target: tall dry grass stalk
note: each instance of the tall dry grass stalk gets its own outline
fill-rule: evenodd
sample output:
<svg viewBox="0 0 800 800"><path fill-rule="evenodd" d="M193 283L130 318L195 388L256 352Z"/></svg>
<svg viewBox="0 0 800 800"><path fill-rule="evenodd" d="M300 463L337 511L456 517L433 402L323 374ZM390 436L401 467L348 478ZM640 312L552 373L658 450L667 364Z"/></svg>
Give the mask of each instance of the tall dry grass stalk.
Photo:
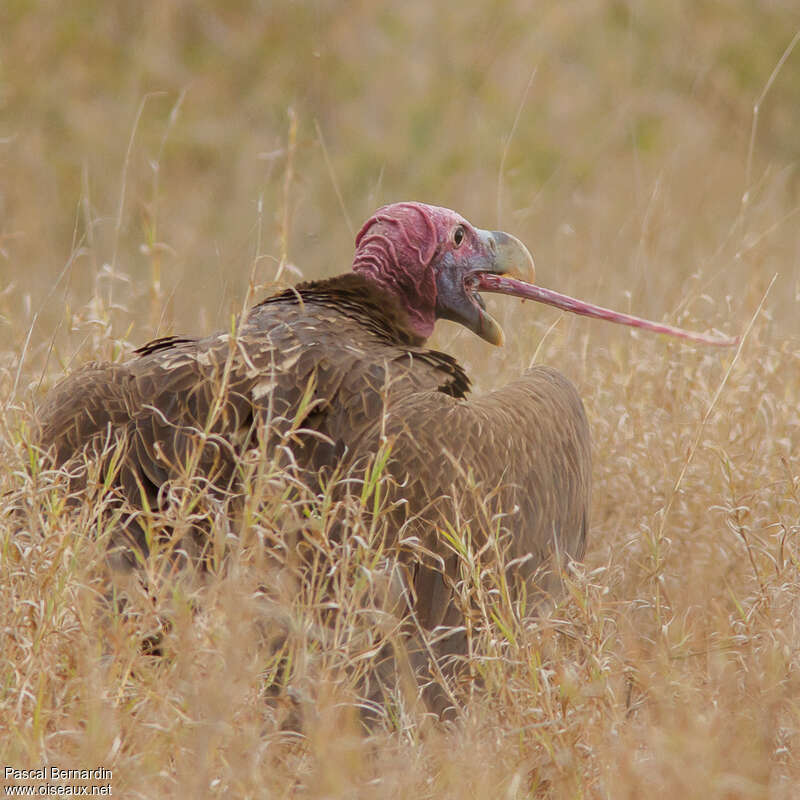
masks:
<svg viewBox="0 0 800 800"><path fill-rule="evenodd" d="M0 511L0 766L108 767L116 797L356 797L794 797L800 776L800 549L800 237L798 233L798 20L792 4L630 3L456 4L373 6L176 2L142 12L124 3L6 4L0 11ZM500 352L443 323L433 344L458 356L481 390L516 376L533 359L555 365L579 385L594 439L593 508L587 558L559 574L560 591L531 618L519 614L489 551L481 554L456 524L441 539L462 558L456 595L470 614L466 679L449 687L462 710L453 722L435 723L399 681L367 734L353 703L397 636L397 617L386 611L395 565L380 536L380 516L345 507L351 536L332 539L333 499L323 499L311 514L269 460L247 466L254 488L236 526L219 514L211 535L218 558L205 574L159 575L165 555L121 585L108 575L103 491L71 497L67 477L48 468L31 445L32 411L42 392L67 370L89 359L120 359L154 335L230 328L246 297L282 281L336 274L349 266L353 223L384 202L410 198L450 205L481 224L499 222L531 246L544 285L682 325L749 332L735 358L495 299L490 303L510 336Z"/></svg>

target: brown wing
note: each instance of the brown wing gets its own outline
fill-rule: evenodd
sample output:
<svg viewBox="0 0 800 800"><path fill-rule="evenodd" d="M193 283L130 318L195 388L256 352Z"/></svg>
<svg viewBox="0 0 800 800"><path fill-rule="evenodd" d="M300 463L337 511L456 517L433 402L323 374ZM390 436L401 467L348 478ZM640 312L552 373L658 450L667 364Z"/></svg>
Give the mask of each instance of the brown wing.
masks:
<svg viewBox="0 0 800 800"><path fill-rule="evenodd" d="M376 322L375 307L356 313L358 307L349 301L344 310L335 305L336 293L329 290L327 296L316 283L311 296L300 302L294 293L254 308L236 335L220 334L199 340L171 338L157 340L141 348L135 358L123 364L90 364L67 378L51 391L39 411L41 445L54 446L58 465L108 430L126 433L128 449L125 456L130 491L146 489L149 504L155 503L163 483L191 471L222 491L231 487L241 452L256 445L269 447L291 428L292 457L310 476L335 466L363 431L381 417L386 395L441 388L452 394L464 394L469 382L453 359L408 343L399 343L392 325ZM336 280L321 285L336 288Z"/></svg>
<svg viewBox="0 0 800 800"><path fill-rule="evenodd" d="M125 423L129 418L123 389L129 372L125 364L100 363L92 362L60 381L47 395L39 407L37 415L39 443L48 448L53 447L56 464L61 465L71 456L96 437Z"/></svg>
<svg viewBox="0 0 800 800"><path fill-rule="evenodd" d="M591 461L589 429L580 398L571 383L552 368L537 366L501 389L469 401L429 391L406 396L389 406L384 428L392 448L388 469L404 501L394 513L394 528L422 536L427 547L442 556L451 550L441 541L450 524L461 535L469 526L473 537L498 524L508 532L508 559L526 559L517 570L527 579L555 550L574 559L583 556L588 521ZM440 577L430 570L420 569L416 575L417 612L428 627L444 622L450 605ZM360 443L364 453L375 451L381 435L376 427Z"/></svg>

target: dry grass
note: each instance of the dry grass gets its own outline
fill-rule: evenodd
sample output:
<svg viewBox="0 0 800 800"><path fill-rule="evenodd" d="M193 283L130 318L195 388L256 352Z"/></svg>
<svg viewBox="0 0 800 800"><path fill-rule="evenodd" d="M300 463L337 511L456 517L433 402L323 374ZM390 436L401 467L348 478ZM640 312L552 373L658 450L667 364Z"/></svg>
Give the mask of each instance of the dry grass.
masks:
<svg viewBox="0 0 800 800"><path fill-rule="evenodd" d="M0 10L0 459L0 766L108 767L116 796L515 797L793 797L800 777L800 339L799 49L767 83L800 22L792 3L543 3L532 13L525 3L349 5L169 2L142 13L133 4L6 2ZM563 598L536 621L521 621L508 609L480 629L470 667L483 679L455 723L435 725L417 708L399 708L366 738L347 703L376 621L364 614L375 590L356 580L381 566L374 541L331 554L343 568L305 586L270 584L285 509L264 491L225 566L202 583L161 581L154 600L138 593L125 615L108 610L103 530L97 530L90 501L67 510L61 477L40 469L27 444L31 410L44 389L73 365L92 358L118 358L157 333L210 331L280 280L327 275L346 270L352 250L351 228L382 202L412 198L456 207L479 225L509 229L531 245L543 284L602 303L696 327L748 333L737 358L497 299L492 300L510 340L502 353L443 323L434 344L459 356L481 389L508 379L534 359L556 365L580 386L595 438L593 516L586 562L565 574ZM284 731L269 689L288 678L308 717L303 737ZM323 595L340 606L332 633L318 628ZM142 641L164 624L162 658L142 653ZM767 85L752 140L753 106Z"/></svg>

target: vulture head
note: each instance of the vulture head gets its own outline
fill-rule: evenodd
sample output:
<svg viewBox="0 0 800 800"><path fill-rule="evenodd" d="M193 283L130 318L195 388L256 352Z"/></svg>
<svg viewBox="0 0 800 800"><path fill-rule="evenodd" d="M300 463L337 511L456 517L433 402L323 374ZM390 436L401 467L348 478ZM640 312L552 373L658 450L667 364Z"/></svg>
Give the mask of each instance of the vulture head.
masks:
<svg viewBox="0 0 800 800"><path fill-rule="evenodd" d="M357 235L353 271L372 280L396 297L406 313L413 332L424 339L432 335L436 319L446 319L460 323L490 343L500 346L504 340L503 330L486 309L480 291L501 293L545 303L575 313L670 335L706 344L735 345L739 339L695 333L599 307L535 285L534 263L531 254L520 240L507 233L476 228L456 211L416 202L401 202L382 207L367 220Z"/></svg>
<svg viewBox="0 0 800 800"><path fill-rule="evenodd" d="M492 344L501 345L504 340L503 330L486 310L484 301L478 293L476 279L480 274L515 275L532 283L535 274L533 258L524 244L507 233L477 229L459 214L449 209L413 202L403 202L382 207L365 223L357 236L353 270L371 278L398 297L416 334L424 338L431 336L436 319L446 319L460 323Z"/></svg>

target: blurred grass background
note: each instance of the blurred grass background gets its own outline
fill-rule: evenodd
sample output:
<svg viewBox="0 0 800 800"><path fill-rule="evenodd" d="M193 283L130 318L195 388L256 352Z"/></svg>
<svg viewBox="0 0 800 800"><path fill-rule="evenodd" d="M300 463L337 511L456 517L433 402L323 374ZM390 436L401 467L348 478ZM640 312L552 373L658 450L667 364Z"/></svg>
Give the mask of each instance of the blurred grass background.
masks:
<svg viewBox="0 0 800 800"><path fill-rule="evenodd" d="M791 204L797 199L800 101L800 58L788 59L761 110L750 188L744 182L753 106L800 20L793 3L714 2L640 3L610 2L437 4L170 2L143 10L126 3L6 2L0 12L0 187L1 272L6 316L26 297L36 310L70 257L73 261L44 311L43 336L67 300L73 309L86 302L105 263L131 279L129 286L108 275L106 291L129 311L114 320L120 331L132 323L186 329L220 324L240 301L254 258L259 281L268 282L279 261L291 112L297 127L288 199L289 257L307 277L334 274L348 268L353 231L380 204L407 197L455 207L482 227L504 227L522 236L534 252L545 284L612 304L627 290L630 304L645 314L670 312L662 298L698 269L704 272L716 297L764 291L752 273L783 272L794 251L772 235L757 264L730 262L750 233L761 235L758 202ZM746 187L753 191L754 221L724 248ZM165 317L140 314L156 280Z"/></svg>
<svg viewBox="0 0 800 800"><path fill-rule="evenodd" d="M57 644L32 647L4 673L7 758L104 760L134 796L165 796L194 779L199 793L230 785L243 796L307 794L323 796L448 796L579 796L792 797L800 774L798 537L800 533L800 48L786 51L800 27L800 9L790 0L493 3L173 2L150 4L4 0L0 8L0 384L7 409L28 410L45 386L84 359L118 357L150 338L171 332L202 333L226 325L247 299L268 293L284 262L283 281L326 276L348 269L355 229L382 203L410 198L453 207L479 226L508 229L531 246L542 284L598 303L693 327L743 332L774 277L778 276L716 402L733 353L695 349L499 298L487 298L506 328L509 344L500 352L444 322L432 343L459 356L481 389L515 375L535 357L565 370L584 395L595 442L594 508L585 580L521 650L508 650L508 669L485 662L487 701L451 732L380 740L367 755L335 727L313 730L305 751L261 750L265 724L252 700L261 663L250 649L241 663L207 645L236 647L226 626L252 636L247 619L221 609L207 630L176 626L188 651L163 673L138 661L136 635L125 645L135 673L98 667L91 646L102 634L79 626ZM59 565L44 553L25 578L3 572L7 631L29 631L28 603L38 606ZM13 484L15 429L4 428L5 488ZM62 586L52 606L71 620L70 592ZM85 734L58 739L65 727Z"/></svg>

